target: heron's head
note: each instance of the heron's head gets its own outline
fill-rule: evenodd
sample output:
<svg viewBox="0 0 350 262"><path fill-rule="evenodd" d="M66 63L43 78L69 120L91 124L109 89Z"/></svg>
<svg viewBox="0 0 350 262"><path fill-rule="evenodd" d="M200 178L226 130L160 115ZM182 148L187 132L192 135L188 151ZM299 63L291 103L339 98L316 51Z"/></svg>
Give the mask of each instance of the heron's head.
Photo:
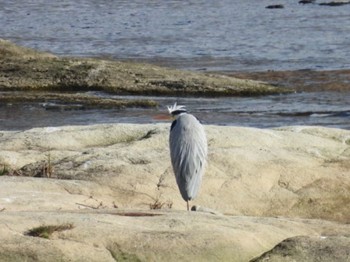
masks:
<svg viewBox="0 0 350 262"><path fill-rule="evenodd" d="M186 108L184 107L186 106L181 105L177 105L177 104L176 102L173 106L169 106L167 107L170 115L174 118L176 119L176 118L182 114L187 112Z"/></svg>

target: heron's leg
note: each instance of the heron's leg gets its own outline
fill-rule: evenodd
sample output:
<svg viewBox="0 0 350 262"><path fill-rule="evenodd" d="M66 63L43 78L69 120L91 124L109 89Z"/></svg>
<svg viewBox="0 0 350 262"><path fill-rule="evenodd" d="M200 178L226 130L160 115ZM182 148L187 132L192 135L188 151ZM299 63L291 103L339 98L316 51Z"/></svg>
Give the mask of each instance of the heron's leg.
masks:
<svg viewBox="0 0 350 262"><path fill-rule="evenodd" d="M187 211L189 211L189 200L185 201L187 202Z"/></svg>

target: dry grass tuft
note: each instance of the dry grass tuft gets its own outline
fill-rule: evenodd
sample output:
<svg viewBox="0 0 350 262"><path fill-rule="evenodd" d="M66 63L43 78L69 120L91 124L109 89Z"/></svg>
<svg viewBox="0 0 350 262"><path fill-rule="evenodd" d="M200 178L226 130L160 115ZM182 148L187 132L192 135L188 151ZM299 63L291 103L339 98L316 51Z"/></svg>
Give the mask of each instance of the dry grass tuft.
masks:
<svg viewBox="0 0 350 262"><path fill-rule="evenodd" d="M165 207L169 209L171 209L173 204L174 203L170 201L162 202L159 198L155 198L153 203L150 203L149 206L151 210L161 209Z"/></svg>
<svg viewBox="0 0 350 262"><path fill-rule="evenodd" d="M74 228L74 225L70 223L66 223L68 224L54 225L44 225L37 227L31 229L24 233L28 236L39 237L49 239L54 232L59 232L72 229Z"/></svg>

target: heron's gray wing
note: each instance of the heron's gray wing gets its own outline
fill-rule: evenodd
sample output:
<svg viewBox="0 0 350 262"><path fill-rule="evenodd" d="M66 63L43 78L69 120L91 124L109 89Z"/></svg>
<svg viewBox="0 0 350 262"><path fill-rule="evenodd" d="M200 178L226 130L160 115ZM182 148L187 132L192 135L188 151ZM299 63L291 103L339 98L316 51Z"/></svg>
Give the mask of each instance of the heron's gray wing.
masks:
<svg viewBox="0 0 350 262"><path fill-rule="evenodd" d="M207 142L205 132L203 127L195 117L189 114L181 115L172 126L169 139L170 145L171 160L176 178L176 180L182 196L186 200L190 200L196 197L201 184L202 176L204 172L204 168L206 163L207 147Z"/></svg>

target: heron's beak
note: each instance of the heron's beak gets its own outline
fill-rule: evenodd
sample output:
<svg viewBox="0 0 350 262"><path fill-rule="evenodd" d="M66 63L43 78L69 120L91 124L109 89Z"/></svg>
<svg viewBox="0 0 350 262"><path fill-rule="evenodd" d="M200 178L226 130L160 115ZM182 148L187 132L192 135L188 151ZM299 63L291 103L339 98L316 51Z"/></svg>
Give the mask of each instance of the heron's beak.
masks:
<svg viewBox="0 0 350 262"><path fill-rule="evenodd" d="M173 120L173 117L169 114L159 114L152 117L152 118L156 120L165 121Z"/></svg>

